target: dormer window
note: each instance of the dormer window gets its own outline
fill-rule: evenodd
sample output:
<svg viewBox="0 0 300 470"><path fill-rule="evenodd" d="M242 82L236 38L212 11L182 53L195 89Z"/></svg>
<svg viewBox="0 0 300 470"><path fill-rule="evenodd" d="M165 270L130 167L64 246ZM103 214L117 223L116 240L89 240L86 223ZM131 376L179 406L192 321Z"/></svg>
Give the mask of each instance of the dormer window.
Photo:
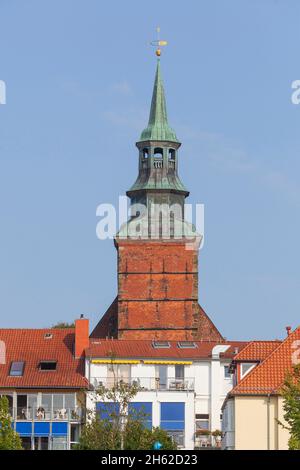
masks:
<svg viewBox="0 0 300 470"><path fill-rule="evenodd" d="M39 370L44 371L55 371L57 367L57 362L55 361L41 361L39 364Z"/></svg>
<svg viewBox="0 0 300 470"><path fill-rule="evenodd" d="M25 363L24 361L13 361L11 364L10 370L9 372L9 376L18 377L24 376L23 375Z"/></svg>
<svg viewBox="0 0 300 470"><path fill-rule="evenodd" d="M248 363L242 363L241 366L241 378L242 378L248 374L256 365L256 363L252 363L250 362Z"/></svg>

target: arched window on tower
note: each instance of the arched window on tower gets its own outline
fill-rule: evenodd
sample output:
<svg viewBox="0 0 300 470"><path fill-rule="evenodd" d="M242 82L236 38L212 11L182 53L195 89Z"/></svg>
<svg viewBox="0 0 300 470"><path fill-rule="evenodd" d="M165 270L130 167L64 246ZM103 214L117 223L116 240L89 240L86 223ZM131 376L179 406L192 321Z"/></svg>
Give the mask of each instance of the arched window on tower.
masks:
<svg viewBox="0 0 300 470"><path fill-rule="evenodd" d="M163 149L161 148L155 148L154 151L154 158L157 159L162 159L163 157Z"/></svg>
<svg viewBox="0 0 300 470"><path fill-rule="evenodd" d="M154 151L154 168L163 168L163 149L161 148L155 148Z"/></svg>
<svg viewBox="0 0 300 470"><path fill-rule="evenodd" d="M149 154L149 152L148 148L144 148L142 151L143 158L146 159L148 158Z"/></svg>
<svg viewBox="0 0 300 470"><path fill-rule="evenodd" d="M171 160L175 161L175 158L176 154L175 149L169 149L168 156L169 160Z"/></svg>

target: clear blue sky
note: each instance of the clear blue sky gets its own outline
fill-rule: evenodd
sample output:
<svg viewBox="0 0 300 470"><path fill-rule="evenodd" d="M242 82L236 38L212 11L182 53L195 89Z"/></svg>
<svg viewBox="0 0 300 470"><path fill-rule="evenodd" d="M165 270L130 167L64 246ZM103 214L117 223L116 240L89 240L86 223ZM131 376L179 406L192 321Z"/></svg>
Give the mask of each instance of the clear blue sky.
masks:
<svg viewBox="0 0 300 470"><path fill-rule="evenodd" d="M299 259L300 211L300 107L291 103L291 82L300 78L299 45L300 2L296 0L213 0L165 1L33 0L0 0L0 80L5 80L7 87L7 104L0 107L0 202L1 212L0 253L0 311L2 327L44 327L59 321L71 321L83 312L95 325L116 294L116 252L112 241L99 241L96 237L96 206L102 202L117 203L119 194L124 194L137 176L137 152L134 144L147 121L155 69L155 58L148 41L155 38L155 28L159 23L162 36L170 42L162 57L162 69L167 97L169 120L183 144L180 153L180 172L183 182L191 191L190 203L205 203L205 245L199 260L199 301L224 335L229 339L268 338L283 337L285 325L300 325L300 264Z"/></svg>

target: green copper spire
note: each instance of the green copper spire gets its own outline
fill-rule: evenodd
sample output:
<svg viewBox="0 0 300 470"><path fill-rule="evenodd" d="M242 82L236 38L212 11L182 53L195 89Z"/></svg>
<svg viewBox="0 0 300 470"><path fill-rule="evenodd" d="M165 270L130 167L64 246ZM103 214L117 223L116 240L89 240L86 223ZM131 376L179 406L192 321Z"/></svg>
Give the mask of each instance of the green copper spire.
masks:
<svg viewBox="0 0 300 470"><path fill-rule="evenodd" d="M160 61L158 58L157 64L155 80L153 91L150 114L149 119L148 125L146 129L144 129L140 137L140 141L154 140L155 141L164 141L179 142L173 129L170 128L168 122L165 96L161 74L160 67Z"/></svg>

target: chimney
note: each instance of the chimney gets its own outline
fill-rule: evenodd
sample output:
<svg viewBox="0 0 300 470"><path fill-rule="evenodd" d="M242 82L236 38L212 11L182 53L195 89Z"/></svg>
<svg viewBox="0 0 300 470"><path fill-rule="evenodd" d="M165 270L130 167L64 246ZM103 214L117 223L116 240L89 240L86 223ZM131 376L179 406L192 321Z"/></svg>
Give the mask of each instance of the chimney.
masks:
<svg viewBox="0 0 300 470"><path fill-rule="evenodd" d="M81 313L80 318L81 319L76 319L75 322L75 358L79 358L83 356L84 354L85 349L89 347L89 320L84 318L84 317Z"/></svg>
<svg viewBox="0 0 300 470"><path fill-rule="evenodd" d="M288 336L289 336L291 332L291 326L286 326L287 337Z"/></svg>

